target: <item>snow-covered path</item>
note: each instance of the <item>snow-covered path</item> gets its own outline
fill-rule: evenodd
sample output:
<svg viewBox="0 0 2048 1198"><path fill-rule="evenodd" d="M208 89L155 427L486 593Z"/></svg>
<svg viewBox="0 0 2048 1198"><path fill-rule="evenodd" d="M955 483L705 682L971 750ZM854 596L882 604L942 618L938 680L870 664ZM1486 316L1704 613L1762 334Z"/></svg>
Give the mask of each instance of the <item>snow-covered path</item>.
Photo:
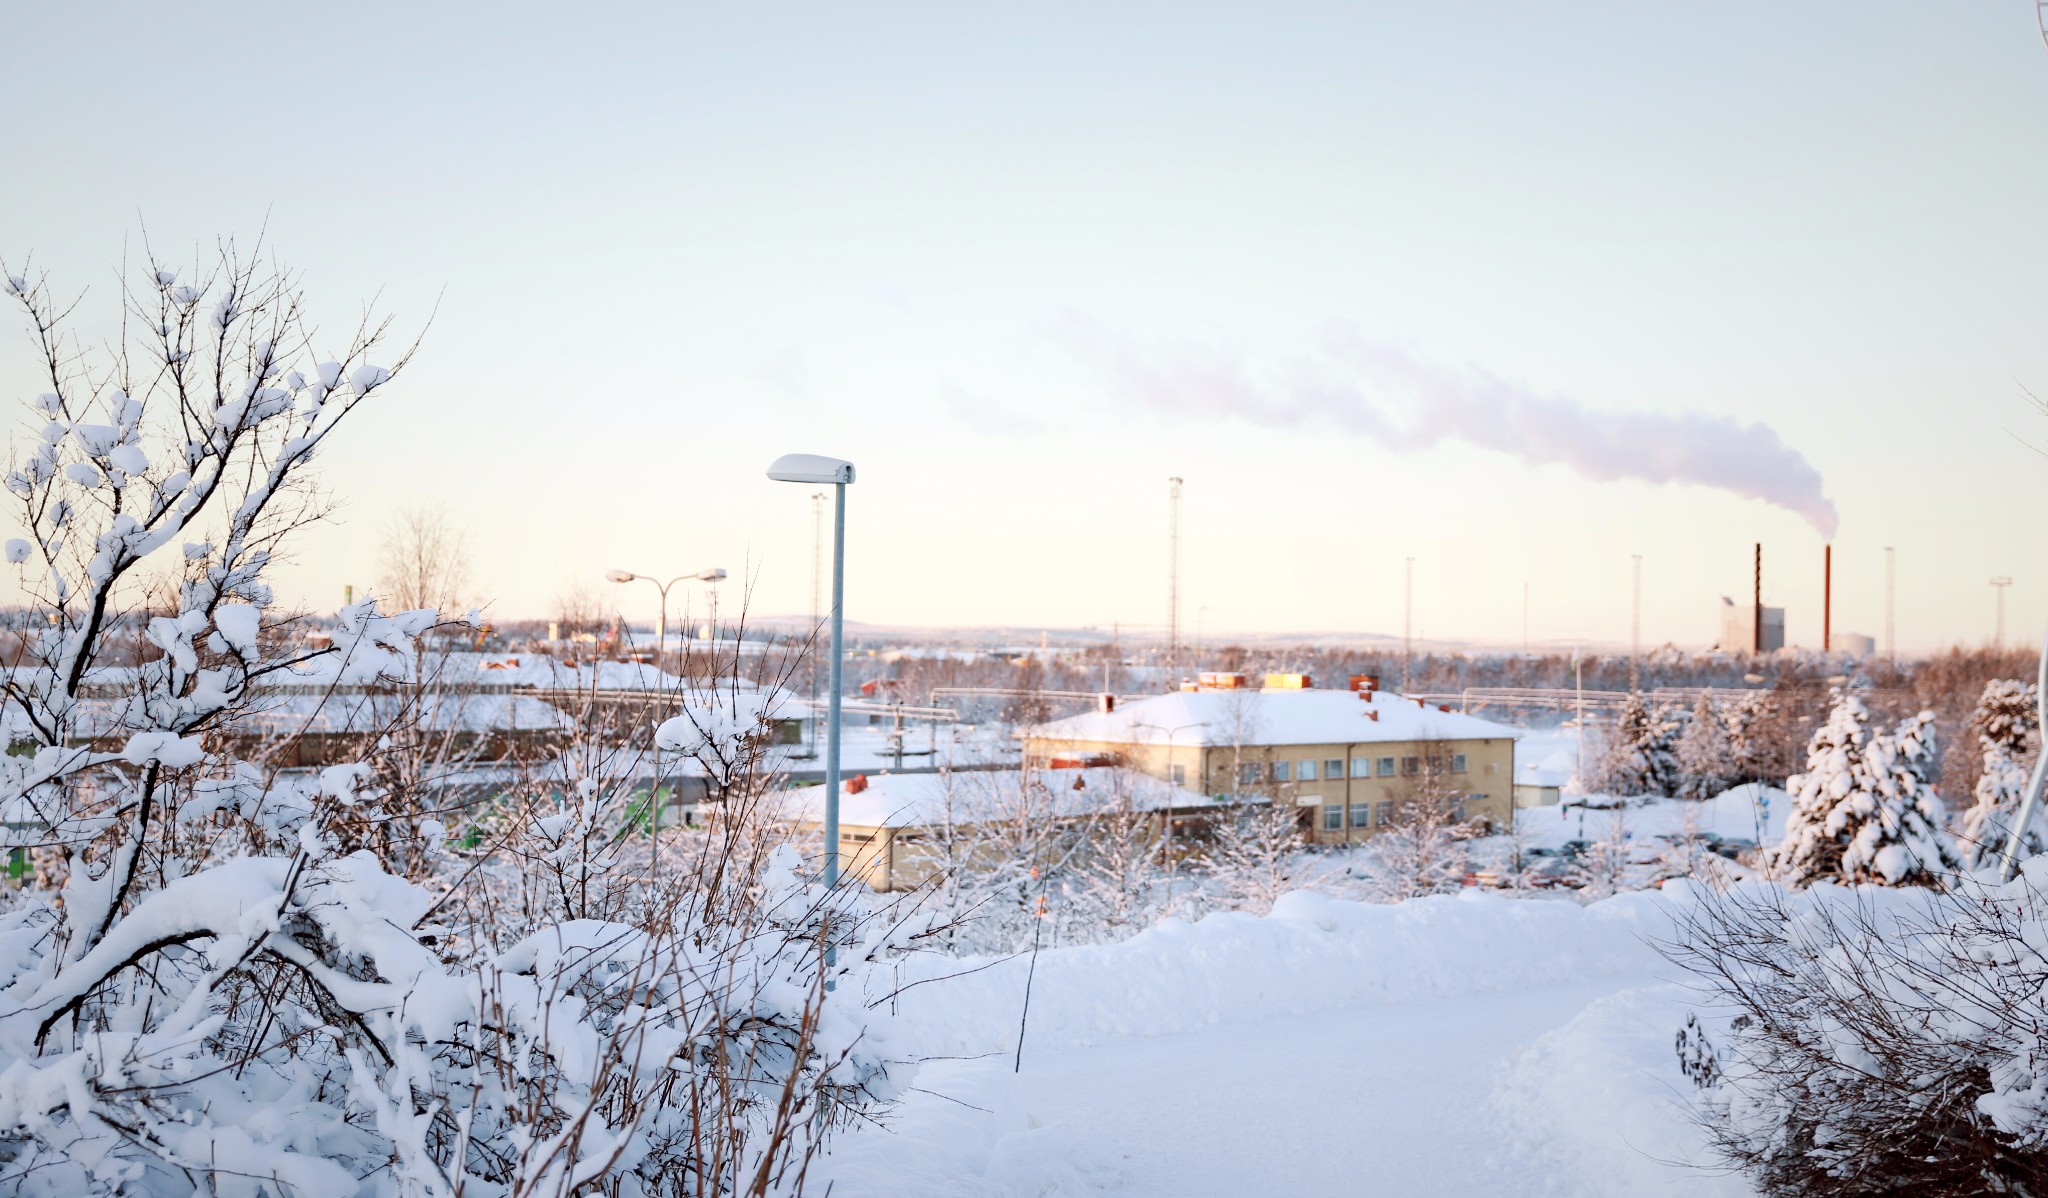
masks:
<svg viewBox="0 0 2048 1198"><path fill-rule="evenodd" d="M1573 906L1434 902L1391 909L1305 904L1298 918L1236 919L1099 950L1069 950L1042 963L1022 1073L1009 1068L1015 1008L982 973L969 1002L988 1037L978 1044L955 1023L953 1049L990 1055L928 1064L891 1126L844 1137L820 1171L836 1198L1109 1194L1185 1198L1246 1195L1455 1195L1744 1194L1732 1180L1660 1164L1654 1157L1686 1154L1668 1097L1669 1034L1683 1014L1682 997L1658 985L1650 958L1632 935L1624 945L1600 917ZM1193 955L1216 990L1200 994L1163 970L1166 959ZM1477 948L1494 952L1493 978L1458 960ZM1287 1004L1244 1001L1237 989L1289 999ZM1517 966L1532 974L1524 985L1500 974ZM1304 954L1319 933L1324 954Z"/></svg>

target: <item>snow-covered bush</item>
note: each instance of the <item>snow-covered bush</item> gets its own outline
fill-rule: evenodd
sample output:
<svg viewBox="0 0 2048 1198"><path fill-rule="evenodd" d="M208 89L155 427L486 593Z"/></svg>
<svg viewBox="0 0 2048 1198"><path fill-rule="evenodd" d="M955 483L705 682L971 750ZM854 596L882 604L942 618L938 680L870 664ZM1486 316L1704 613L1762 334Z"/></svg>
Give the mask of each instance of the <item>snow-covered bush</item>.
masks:
<svg viewBox="0 0 2048 1198"><path fill-rule="evenodd" d="M1307 873L1302 856L1306 843L1296 809L1291 803L1244 803L1218 822L1204 862L1211 901L1225 908L1267 914L1282 895L1300 887Z"/></svg>
<svg viewBox="0 0 2048 1198"><path fill-rule="evenodd" d="M1940 768L1931 712L1922 712L1901 722L1893 733L1872 731L1867 707L1856 694L1839 692L1827 723L1815 732L1809 747L1807 771L1786 780L1790 799L1785 835L1769 859L1773 876L1795 885L1827 880L1936 887L1962 866L1943 827L1933 781Z"/></svg>
<svg viewBox="0 0 2048 1198"><path fill-rule="evenodd" d="M2032 756L2039 751L2038 705L2034 685L2016 680L1994 679L1986 684L1972 721L1979 734L1982 769L1974 790L1975 804L1963 814L1957 836L1970 868L1986 868L2001 859L2027 785ZM2023 855L2033 856L2048 848L2048 838L2037 827L2029 829L2020 848Z"/></svg>
<svg viewBox="0 0 2048 1198"><path fill-rule="evenodd" d="M1469 861L1468 844L1474 829L1460 820L1449 778L1439 770L1431 770L1411 783L1394 803L1392 824L1375 833L1367 846L1363 895L1377 901L1396 902L1421 896L1455 891L1461 886Z"/></svg>
<svg viewBox="0 0 2048 1198"><path fill-rule="evenodd" d="M1681 1067L1700 1088L1697 1114L1721 1156L1773 1197L1897 1194L2036 1194L2048 1192L2048 927L2048 859L2035 857L2025 875L2002 887L1967 879L1950 891L1818 885L1801 892L1753 882L1720 892L1698 887L1663 950L1690 973L1711 1002L1677 1037Z"/></svg>
<svg viewBox="0 0 2048 1198"><path fill-rule="evenodd" d="M381 615L372 602L343 608L330 646L283 634L264 573L318 506L306 469L344 416L396 377L410 354L373 365L385 326L365 322L342 351L320 361L293 282L227 248L213 271L189 281L157 262L128 298L131 341L102 356L68 336L46 279L0 274L26 312L51 388L32 402L40 428L4 477L25 534L8 545L37 629L4 679L5 721L16 752L0 760L0 834L57 862L49 888L27 887L0 919L0 1191L33 1195L463 1195L763 1193L796 1188L821 1136L887 1086L879 1039L868 1031L864 969L885 950L883 926L810 882L789 850L730 848L621 902L585 902L630 863L588 850L628 832L617 790L589 784L511 816L489 853L515 843L552 896L515 925L494 920L492 857L450 855L441 818L373 761L308 771L260 769L234 753L269 686L414 687L428 611ZM152 649L140 665L109 665L112 628L141 619ZM143 614L132 606L152 570L169 576L175 605ZM826 942L838 946L838 992L827 992Z"/></svg>

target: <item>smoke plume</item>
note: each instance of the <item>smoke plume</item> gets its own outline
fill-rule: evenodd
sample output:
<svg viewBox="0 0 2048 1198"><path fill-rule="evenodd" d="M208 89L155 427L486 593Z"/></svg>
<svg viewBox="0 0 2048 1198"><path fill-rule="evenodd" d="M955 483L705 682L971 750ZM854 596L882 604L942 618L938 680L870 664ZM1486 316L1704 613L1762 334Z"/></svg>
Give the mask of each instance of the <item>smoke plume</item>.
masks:
<svg viewBox="0 0 2048 1198"><path fill-rule="evenodd" d="M1254 380L1236 360L1199 348L1157 360L1090 322L1070 317L1055 330L1059 341L1129 398L1177 414L1237 418L1272 427L1328 420L1397 450L1422 449L1455 440L1511 455L1530 464L1560 464L1588 479L1700 484L1784 508L1801 516L1826 539L1833 539L1839 519L1816 468L1766 425L1697 412L1671 414L1596 410L1570 397L1540 393L1479 368L1446 368L1393 345L1370 342L1346 331L1330 335L1323 358L1299 366L1277 381Z"/></svg>

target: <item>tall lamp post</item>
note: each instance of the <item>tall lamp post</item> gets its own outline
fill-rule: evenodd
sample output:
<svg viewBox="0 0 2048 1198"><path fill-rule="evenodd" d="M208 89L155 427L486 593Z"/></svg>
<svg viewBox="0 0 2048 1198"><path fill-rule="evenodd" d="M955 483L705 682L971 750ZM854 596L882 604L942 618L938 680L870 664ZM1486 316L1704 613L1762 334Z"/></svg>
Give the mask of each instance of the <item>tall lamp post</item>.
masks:
<svg viewBox="0 0 2048 1198"><path fill-rule="evenodd" d="M729 576L724 568L710 568L679 575L664 582L654 577L614 568L606 572L607 580L616 584L626 584L637 580L650 582L657 586L660 597L660 608L657 624L656 670L659 674L662 654L666 652L667 596L669 588L679 582L688 580L705 581L715 588L716 582ZM659 764L649 797L649 817L650 835L658 842L660 809L662 804ZM651 858L658 868L659 855L657 851Z"/></svg>
<svg viewBox="0 0 2048 1198"><path fill-rule="evenodd" d="M1173 816L1171 789L1174 785L1172 775L1179 746L1175 738L1183 731L1192 728L1207 728L1208 720L1185 723L1169 728L1145 722L1134 722L1132 726L1165 733L1168 758L1167 770L1169 793L1162 831L1162 847L1169 873L1166 898L1170 910L1174 879L1177 871L1177 859L1174 855ZM1196 761L1198 775L1206 767L1206 740L1197 746ZM1197 784L1202 785L1207 780L1198 776Z"/></svg>
<svg viewBox="0 0 2048 1198"><path fill-rule="evenodd" d="M841 705L843 642L843 586L845 499L847 485L855 481L855 468L850 462L820 455L787 453L774 461L766 471L771 480L809 485L830 485L833 489L834 514L828 694L828 718L823 870L827 891L835 890L839 880L839 844ZM827 965L833 962L833 952L828 943Z"/></svg>
<svg viewBox="0 0 2048 1198"><path fill-rule="evenodd" d="M657 626L657 653L664 653L666 649L667 611L667 595L669 588L679 582L694 580L713 585L714 605L713 623L715 627L715 584L729 576L725 568L711 568L679 575L664 582L652 576L617 569L607 570L605 577L614 584L625 584L636 580L654 582L660 594L660 609Z"/></svg>

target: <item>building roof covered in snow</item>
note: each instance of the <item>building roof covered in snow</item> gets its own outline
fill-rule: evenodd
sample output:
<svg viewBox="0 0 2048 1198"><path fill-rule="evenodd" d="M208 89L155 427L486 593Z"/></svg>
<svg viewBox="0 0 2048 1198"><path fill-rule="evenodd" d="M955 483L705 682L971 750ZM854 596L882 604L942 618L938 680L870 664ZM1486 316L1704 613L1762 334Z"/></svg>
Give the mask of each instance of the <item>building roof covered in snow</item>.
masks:
<svg viewBox="0 0 2048 1198"><path fill-rule="evenodd" d="M1113 710L1086 713L1034 726L1026 734L1033 741L1195 747L1243 745L1323 745L1517 738L1520 730L1388 692L1302 689L1205 689L1120 701Z"/></svg>
<svg viewBox="0 0 2048 1198"><path fill-rule="evenodd" d="M840 806L840 825L858 827L923 827L948 824L973 824L1005 819L1063 819L1100 815L1114 810L1149 811L1215 807L1218 801L1133 770L1116 767L976 770L864 776L857 791L844 786ZM820 784L786 792L785 817L799 823L822 824L826 788Z"/></svg>

